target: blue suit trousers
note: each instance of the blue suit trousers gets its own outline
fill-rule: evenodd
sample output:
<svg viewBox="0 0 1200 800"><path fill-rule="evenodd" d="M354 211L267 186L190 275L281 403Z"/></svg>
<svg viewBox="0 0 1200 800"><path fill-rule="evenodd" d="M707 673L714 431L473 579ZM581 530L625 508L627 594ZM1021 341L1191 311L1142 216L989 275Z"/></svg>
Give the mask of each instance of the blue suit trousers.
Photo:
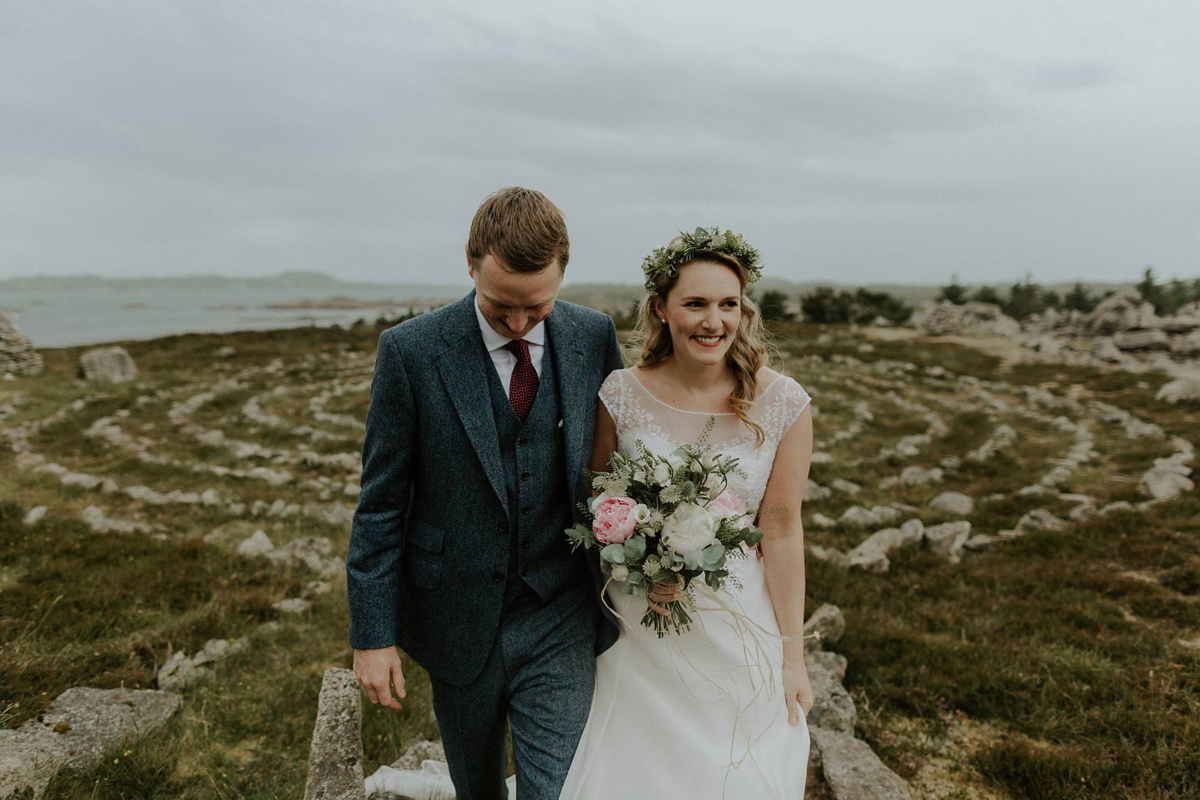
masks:
<svg viewBox="0 0 1200 800"><path fill-rule="evenodd" d="M434 706L458 800L506 800L505 723L511 727L519 800L557 800L588 717L595 681L595 646L599 616L589 585L568 591L544 604L529 589L518 593L504 609L497 635L480 676L468 686L456 686L431 676Z"/></svg>

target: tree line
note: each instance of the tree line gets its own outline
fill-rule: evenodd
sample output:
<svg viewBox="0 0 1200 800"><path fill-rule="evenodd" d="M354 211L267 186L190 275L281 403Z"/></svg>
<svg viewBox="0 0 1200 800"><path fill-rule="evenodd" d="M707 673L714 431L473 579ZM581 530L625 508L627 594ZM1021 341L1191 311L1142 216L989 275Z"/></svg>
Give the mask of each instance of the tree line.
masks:
<svg viewBox="0 0 1200 800"><path fill-rule="evenodd" d="M1075 310L1085 313L1092 311L1101 301L1112 295L1113 291L1094 295L1078 281L1065 295L1044 288L1027 275L1024 280L1014 283L1005 294L990 286L982 286L971 293L952 275L950 284L941 287L937 300L962 305L971 300L998 305L1006 315L1021 321L1032 314L1041 314L1051 308L1061 311ZM1200 277L1189 283L1175 278L1166 284L1159 284L1155 279L1152 268L1147 268L1141 281L1136 286L1143 299L1151 303L1158 315L1170 315L1189 302L1200 301Z"/></svg>

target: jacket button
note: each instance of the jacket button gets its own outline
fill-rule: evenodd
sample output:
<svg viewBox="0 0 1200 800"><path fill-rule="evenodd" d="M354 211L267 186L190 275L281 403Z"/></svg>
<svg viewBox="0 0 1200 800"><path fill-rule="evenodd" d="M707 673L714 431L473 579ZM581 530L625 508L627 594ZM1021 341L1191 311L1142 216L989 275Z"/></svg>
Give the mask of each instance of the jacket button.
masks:
<svg viewBox="0 0 1200 800"><path fill-rule="evenodd" d="M525 514L529 514L531 510L531 506L524 506L522 509L522 513Z"/></svg>
<svg viewBox="0 0 1200 800"><path fill-rule="evenodd" d="M504 582L504 574L500 572L496 572L492 574L492 581L498 584Z"/></svg>
<svg viewBox="0 0 1200 800"><path fill-rule="evenodd" d="M507 521L501 521L497 526L499 531L503 532L507 532L509 528Z"/></svg>
<svg viewBox="0 0 1200 800"><path fill-rule="evenodd" d="M523 437L519 439L518 443L521 447L525 447L528 443L528 438Z"/></svg>
<svg viewBox="0 0 1200 800"><path fill-rule="evenodd" d="M524 481L528 480L530 476L530 472L523 472L520 476L520 480Z"/></svg>

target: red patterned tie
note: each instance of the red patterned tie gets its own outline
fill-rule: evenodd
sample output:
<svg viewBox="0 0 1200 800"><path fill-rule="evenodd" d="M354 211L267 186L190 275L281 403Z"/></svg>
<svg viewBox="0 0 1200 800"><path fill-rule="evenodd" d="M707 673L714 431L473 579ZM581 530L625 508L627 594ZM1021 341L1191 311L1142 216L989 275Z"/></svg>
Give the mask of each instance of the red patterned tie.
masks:
<svg viewBox="0 0 1200 800"><path fill-rule="evenodd" d="M511 378L509 397L514 410L523 422L527 419L530 410L534 402L539 386L539 378L532 364L528 343L523 339L511 340L504 348L516 356L517 363Z"/></svg>

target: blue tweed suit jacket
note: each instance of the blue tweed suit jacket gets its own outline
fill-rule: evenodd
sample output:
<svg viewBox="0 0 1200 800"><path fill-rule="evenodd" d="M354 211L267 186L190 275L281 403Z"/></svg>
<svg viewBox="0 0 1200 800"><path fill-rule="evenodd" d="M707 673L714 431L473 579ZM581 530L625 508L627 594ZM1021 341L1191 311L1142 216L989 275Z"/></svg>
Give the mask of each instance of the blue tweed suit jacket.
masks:
<svg viewBox="0 0 1200 800"><path fill-rule="evenodd" d="M366 428L360 499L353 522L347 565L351 647L360 650L397 645L438 679L457 685L468 684L480 674L498 630L505 590L492 576L507 569L508 541L496 535L498 525L509 518L502 461L485 369L493 368L481 348L473 292L459 301L386 330L380 337ZM545 322L559 382L568 485L574 504L591 494L585 471L591 456L598 390L609 373L623 365L612 319L601 313L558 300ZM596 648L600 652L616 639L616 627L606 609ZM600 592L598 562L588 558L598 604ZM587 558L581 551L563 558Z"/></svg>

